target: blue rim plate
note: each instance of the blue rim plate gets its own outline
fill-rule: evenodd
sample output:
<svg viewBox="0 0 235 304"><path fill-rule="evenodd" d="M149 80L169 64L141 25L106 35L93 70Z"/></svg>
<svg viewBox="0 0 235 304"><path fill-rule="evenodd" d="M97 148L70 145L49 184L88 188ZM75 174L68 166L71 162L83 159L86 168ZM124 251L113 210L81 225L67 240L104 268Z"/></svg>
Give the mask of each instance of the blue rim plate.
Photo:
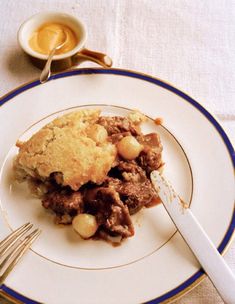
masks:
<svg viewBox="0 0 235 304"><path fill-rule="evenodd" d="M186 103L190 103L196 110L200 111L203 116L212 124L223 140L231 159L234 168L235 166L235 154L234 149L228 137L223 129L213 115L208 112L202 105L180 90L165 82L156 78L136 72L127 70L117 69L83 68L85 69L78 69L56 74L51 77L50 81L67 77L78 75L103 74L117 75L139 79L163 88L182 98ZM205 276L203 270L200 270L177 287L166 293L148 302L152 304L172 301L190 290L200 282ZM7 94L0 99L0 105L3 105L8 102L13 102L14 97L24 92L40 85L40 81L36 80L20 87ZM3 284L0 287L0 293L9 298L14 302L18 303L20 302L33 304L38 303L20 294ZM227 248L234 232L235 226L235 211L233 213L231 222L223 239L218 247L218 252L223 253Z"/></svg>

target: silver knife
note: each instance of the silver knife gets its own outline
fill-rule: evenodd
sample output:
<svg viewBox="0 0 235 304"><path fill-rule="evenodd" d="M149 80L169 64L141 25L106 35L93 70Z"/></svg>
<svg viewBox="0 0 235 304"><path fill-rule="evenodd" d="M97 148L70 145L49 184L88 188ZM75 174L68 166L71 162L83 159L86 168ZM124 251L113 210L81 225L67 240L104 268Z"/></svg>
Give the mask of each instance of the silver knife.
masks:
<svg viewBox="0 0 235 304"><path fill-rule="evenodd" d="M235 304L235 277L231 270L210 239L190 209L185 205L169 183L165 179L158 171L153 171L151 174L151 180L162 202L175 225L182 236L209 277L211 281L226 304Z"/></svg>

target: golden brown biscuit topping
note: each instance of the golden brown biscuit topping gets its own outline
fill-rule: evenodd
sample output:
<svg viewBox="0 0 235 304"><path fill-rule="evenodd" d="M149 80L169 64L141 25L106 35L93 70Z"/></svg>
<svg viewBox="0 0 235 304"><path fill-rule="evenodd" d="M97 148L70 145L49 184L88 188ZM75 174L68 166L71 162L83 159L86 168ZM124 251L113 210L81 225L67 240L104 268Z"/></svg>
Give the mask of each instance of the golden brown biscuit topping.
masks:
<svg viewBox="0 0 235 304"><path fill-rule="evenodd" d="M103 182L116 157L117 151L115 145L108 141L106 130L102 126L94 124L99 117L100 111L96 110L85 110L83 111L73 112L56 119L44 127L35 134L27 141L20 144L20 150L15 162L15 166L33 177L37 177L42 180L48 178L53 173L60 173L61 179L61 185L66 186L70 186L73 190L77 190L84 184L90 181L99 184ZM93 129L91 133L91 125Z"/></svg>

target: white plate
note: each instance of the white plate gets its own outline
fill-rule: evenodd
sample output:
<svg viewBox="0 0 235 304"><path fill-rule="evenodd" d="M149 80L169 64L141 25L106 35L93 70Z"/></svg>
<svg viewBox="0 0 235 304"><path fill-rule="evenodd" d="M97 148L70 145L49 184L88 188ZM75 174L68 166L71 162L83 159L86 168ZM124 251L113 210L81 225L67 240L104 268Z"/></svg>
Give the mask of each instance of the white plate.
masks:
<svg viewBox="0 0 235 304"><path fill-rule="evenodd" d="M42 85L36 81L17 89L1 99L0 103L4 104L0 110L1 131L0 140L1 149L0 158L1 172L0 191L0 239L20 225L29 221L42 229L41 236L0 288L3 293L26 303L42 302L47 304L78 303L139 303L154 300L150 303L158 303L174 299L197 284L203 276L200 266L172 223L162 205L143 210L133 217L136 232L134 237L127 240L120 246L115 248L102 241L83 241L68 227L58 228L53 224L52 216L41 207L40 201L31 197L25 185L18 185L12 182L12 160L17 151L14 145L18 138L25 139L46 123L55 117L82 106L101 108L103 114L126 115L129 109L138 109L153 118L160 117L164 118L164 127L156 126L150 119L144 126L144 132L156 131L160 134L164 148L165 174L183 198L190 203L193 211L221 253L231 240L234 227L234 151L226 135L216 120L198 103L177 89L161 81L142 74L123 70L111 69L81 69L55 75L52 80Z"/></svg>

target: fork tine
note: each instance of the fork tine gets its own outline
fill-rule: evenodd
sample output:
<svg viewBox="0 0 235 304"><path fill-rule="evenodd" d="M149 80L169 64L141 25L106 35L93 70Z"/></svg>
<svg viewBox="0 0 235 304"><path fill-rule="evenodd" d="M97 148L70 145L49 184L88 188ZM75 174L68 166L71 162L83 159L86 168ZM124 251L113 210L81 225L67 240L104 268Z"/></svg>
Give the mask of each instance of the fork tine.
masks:
<svg viewBox="0 0 235 304"><path fill-rule="evenodd" d="M11 237L12 241L10 243L9 240L5 243L6 247L5 248L3 244L2 247L1 245L2 249L0 252L0 258L10 249L11 249L18 240L27 232L33 227L33 224L29 224L24 227L22 226L20 230L14 235ZM6 244L9 243L8 245ZM14 236L14 240L13 238Z"/></svg>
<svg viewBox="0 0 235 304"><path fill-rule="evenodd" d="M25 246L23 245L27 245L28 243L33 237L35 235L39 232L39 229L37 229L35 230L24 239L14 250L7 255L5 259L1 262L0 267L0 271L1 271L10 259L17 253L18 253L19 250Z"/></svg>
<svg viewBox="0 0 235 304"><path fill-rule="evenodd" d="M23 225L16 230L14 231L4 239L0 242L0 249L9 241L14 237L20 233L21 233L22 230L30 225L30 223L27 223Z"/></svg>
<svg viewBox="0 0 235 304"><path fill-rule="evenodd" d="M17 254L14 258L10 264L6 269L0 278L0 285L2 284L5 279L11 271L31 245L37 238L40 234L42 232L38 229L36 229L21 243L21 245L16 248L8 259L8 260L12 257L17 253Z"/></svg>

